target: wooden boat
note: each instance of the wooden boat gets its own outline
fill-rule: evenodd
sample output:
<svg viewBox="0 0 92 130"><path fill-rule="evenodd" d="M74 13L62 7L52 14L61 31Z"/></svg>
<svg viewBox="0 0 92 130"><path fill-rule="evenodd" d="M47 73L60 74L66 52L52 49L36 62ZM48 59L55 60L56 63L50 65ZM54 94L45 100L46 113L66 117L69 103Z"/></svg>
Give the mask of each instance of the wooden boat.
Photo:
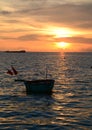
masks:
<svg viewBox="0 0 92 130"><path fill-rule="evenodd" d="M51 93L54 86L54 84L55 80L53 79L48 79L34 80L29 81L31 80L17 80L19 79L15 80L16 81L23 82L26 87L26 92L29 93Z"/></svg>
<svg viewBox="0 0 92 130"><path fill-rule="evenodd" d="M47 75L48 77L47 71L48 73L47 68L46 66L45 79L33 80L24 80L18 79L14 81L16 81L23 82L26 87L26 92L29 93L51 93L54 86L54 84L55 80L53 79L48 79ZM12 69L14 73L17 72L17 70L16 72L13 66Z"/></svg>

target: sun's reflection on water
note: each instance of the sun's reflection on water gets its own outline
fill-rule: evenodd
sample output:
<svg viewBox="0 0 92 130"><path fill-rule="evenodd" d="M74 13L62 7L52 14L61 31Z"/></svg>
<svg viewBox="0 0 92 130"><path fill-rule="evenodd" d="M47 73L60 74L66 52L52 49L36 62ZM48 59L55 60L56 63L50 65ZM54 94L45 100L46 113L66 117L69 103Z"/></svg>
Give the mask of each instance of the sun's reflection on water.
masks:
<svg viewBox="0 0 92 130"><path fill-rule="evenodd" d="M21 64L19 61L19 66L23 63L22 70L20 66L20 70L26 75L30 77L31 76L33 71L34 65L38 61L42 64L37 67L43 70L42 66L44 60L47 63L53 63L52 66L54 67L49 68L49 69L56 81L55 84L52 95L28 95L23 91L25 91L25 87L23 85L15 84L10 77L7 78L4 74L1 78L3 81L0 82L2 84L0 88L0 129L13 129L11 128L20 129L29 129L34 127L46 129L50 128L51 129L66 129L68 128L69 130L77 128L79 129L86 130L90 128L91 124L92 107L91 103L92 99L91 95L91 73L89 69L85 70L82 66L81 60L79 60L79 56L75 55L69 55L65 53L61 53L63 54L59 54L46 56L46 54L39 57L37 54L35 56L35 61L34 58L33 59L34 54L25 54L26 63L24 63L24 61L21 55L21 59L16 55L15 54L15 58L18 64L18 57L21 62ZM84 73L80 73L83 72L85 71L85 76L87 75L87 77L86 77L82 77ZM33 67L29 72L28 68ZM80 77L81 78L81 82L75 82L77 81L75 80L80 81ZM87 83L85 82L86 78L87 78L88 82ZM86 72L89 71L90 75L88 74ZM27 59L28 55L29 55L28 61ZM92 62L88 61L91 62L87 64L89 64Z"/></svg>

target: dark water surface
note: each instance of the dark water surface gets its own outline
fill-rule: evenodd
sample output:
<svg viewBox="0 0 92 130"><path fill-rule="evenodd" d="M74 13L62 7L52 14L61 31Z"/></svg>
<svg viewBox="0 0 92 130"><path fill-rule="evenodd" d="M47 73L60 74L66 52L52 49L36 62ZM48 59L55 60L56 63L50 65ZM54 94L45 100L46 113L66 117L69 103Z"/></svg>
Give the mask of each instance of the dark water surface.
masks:
<svg viewBox="0 0 92 130"><path fill-rule="evenodd" d="M12 54L14 53L0 53L0 130L91 130L92 128L92 67L91 69L92 63L92 53L67 53L63 54L57 53L18 53ZM15 66L19 73L19 76L24 79L43 78L45 77L45 69L47 64L48 69L48 73L52 75L52 76L55 80L55 84L52 95L37 94L37 95L33 94L27 95L25 89L26 91L24 84L14 82L15 76L11 76L6 74L6 69L11 67L11 65Z"/></svg>

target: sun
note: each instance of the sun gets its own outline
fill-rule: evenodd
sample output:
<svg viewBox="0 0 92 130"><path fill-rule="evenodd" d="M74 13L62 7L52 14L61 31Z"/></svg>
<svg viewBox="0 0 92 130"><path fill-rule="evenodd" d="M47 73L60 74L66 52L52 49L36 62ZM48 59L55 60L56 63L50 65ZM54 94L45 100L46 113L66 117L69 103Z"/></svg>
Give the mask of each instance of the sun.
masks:
<svg viewBox="0 0 92 130"><path fill-rule="evenodd" d="M55 44L57 45L56 46L59 48L63 49L67 49L69 47L69 43L63 42L59 42Z"/></svg>
<svg viewBox="0 0 92 130"><path fill-rule="evenodd" d="M52 34L56 37L54 38L67 37L71 36L71 35L73 31L72 30L68 28L66 28L62 27L64 28L58 27L49 26L47 29L47 30L49 34ZM45 30L45 32L46 32L46 31Z"/></svg>

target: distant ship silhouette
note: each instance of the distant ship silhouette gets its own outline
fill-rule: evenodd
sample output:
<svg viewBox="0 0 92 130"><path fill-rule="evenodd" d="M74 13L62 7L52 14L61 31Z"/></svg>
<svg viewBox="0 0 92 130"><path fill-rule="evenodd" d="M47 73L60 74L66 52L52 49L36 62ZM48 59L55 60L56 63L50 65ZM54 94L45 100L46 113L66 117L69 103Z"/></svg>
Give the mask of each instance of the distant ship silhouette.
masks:
<svg viewBox="0 0 92 130"><path fill-rule="evenodd" d="M18 50L20 51L4 51L7 53L25 53L27 51L23 50Z"/></svg>

